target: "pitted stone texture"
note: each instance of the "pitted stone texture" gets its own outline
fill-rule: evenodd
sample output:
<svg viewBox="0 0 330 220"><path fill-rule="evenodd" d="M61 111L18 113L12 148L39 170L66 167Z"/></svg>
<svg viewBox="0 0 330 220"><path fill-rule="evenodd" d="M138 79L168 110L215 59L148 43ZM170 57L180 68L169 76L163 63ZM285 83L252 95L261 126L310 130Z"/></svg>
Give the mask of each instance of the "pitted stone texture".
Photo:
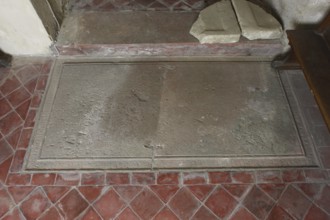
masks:
<svg viewBox="0 0 330 220"><path fill-rule="evenodd" d="M189 33L195 37L202 43L234 43L239 41L240 37L240 29L233 9L230 0L223 0L214 4L201 11L201 12L197 20L193 25Z"/></svg>
<svg viewBox="0 0 330 220"><path fill-rule="evenodd" d="M269 63L243 62L228 62L204 61L177 57L175 62L164 59L84 59L58 60L53 73L38 121L27 164L27 169L147 169L230 167L283 166L314 165L306 142L301 146L299 137L277 74L271 68ZM193 176L185 182L193 183L197 182L206 183L205 177ZM75 178L63 178L64 182L74 182ZM155 184L155 179L148 176L148 183ZM144 180L138 180L139 184L145 184ZM56 183L61 184L57 178Z"/></svg>
<svg viewBox="0 0 330 220"><path fill-rule="evenodd" d="M274 17L259 6L245 0L232 0L235 11L242 31L242 35L250 40L261 39L276 39L281 37L283 33L281 25Z"/></svg>

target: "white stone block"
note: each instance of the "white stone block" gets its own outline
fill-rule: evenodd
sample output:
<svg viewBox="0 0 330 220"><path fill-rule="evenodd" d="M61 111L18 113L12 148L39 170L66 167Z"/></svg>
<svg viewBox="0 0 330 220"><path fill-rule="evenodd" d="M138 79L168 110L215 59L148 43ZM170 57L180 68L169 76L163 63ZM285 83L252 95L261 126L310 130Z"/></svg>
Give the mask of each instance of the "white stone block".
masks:
<svg viewBox="0 0 330 220"><path fill-rule="evenodd" d="M261 39L274 39L281 38L283 31L281 25L274 17L259 6L248 1L244 0L232 0L233 5L240 25L242 31L242 35L250 40Z"/></svg>
<svg viewBox="0 0 330 220"><path fill-rule="evenodd" d="M239 41L241 32L232 6L230 0L223 0L208 7L201 11L197 20L193 25L189 33L195 37L202 43L233 43Z"/></svg>

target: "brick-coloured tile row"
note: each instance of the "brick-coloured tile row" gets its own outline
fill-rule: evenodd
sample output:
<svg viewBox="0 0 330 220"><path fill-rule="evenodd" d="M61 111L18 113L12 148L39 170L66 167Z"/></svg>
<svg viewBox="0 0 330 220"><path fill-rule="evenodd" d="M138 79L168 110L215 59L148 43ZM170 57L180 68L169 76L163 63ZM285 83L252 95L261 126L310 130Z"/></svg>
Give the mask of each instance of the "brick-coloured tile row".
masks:
<svg viewBox="0 0 330 220"><path fill-rule="evenodd" d="M63 219L85 219L89 217L100 219L124 219L128 218L139 219L255 219L313 219L329 219L330 215L328 194L330 190L329 184L321 184L319 193L312 198L305 193L301 188L294 184L286 184L279 197L273 197L257 184L243 184L239 194L235 188L238 184L225 184L211 185L205 184L198 190L191 186L165 185L136 186L132 185L122 186L84 186L80 187L46 186L42 187L38 186L22 187L17 186L0 188L0 195L2 199L0 205L0 218L4 216L9 218L15 216L25 217L27 219L36 219L49 217ZM308 187L313 188L313 184L309 182ZM164 200L164 195L168 196Z"/></svg>
<svg viewBox="0 0 330 220"><path fill-rule="evenodd" d="M326 183L330 181L326 170L317 170L309 169L273 171L227 171L197 172L138 172L116 173L108 172L104 171L88 173L83 171L60 173L62 172L42 173L20 173L26 150L17 150L13 158L11 151L7 153L9 156L0 166L0 170L2 170L2 177L0 174L0 179L4 185L32 185L36 186L40 185L71 186L94 186L117 185L185 185L190 186L208 184L246 184L257 183L261 185L266 184L273 184L273 186L289 183ZM8 168L11 164L11 169ZM8 175L3 175L8 172Z"/></svg>

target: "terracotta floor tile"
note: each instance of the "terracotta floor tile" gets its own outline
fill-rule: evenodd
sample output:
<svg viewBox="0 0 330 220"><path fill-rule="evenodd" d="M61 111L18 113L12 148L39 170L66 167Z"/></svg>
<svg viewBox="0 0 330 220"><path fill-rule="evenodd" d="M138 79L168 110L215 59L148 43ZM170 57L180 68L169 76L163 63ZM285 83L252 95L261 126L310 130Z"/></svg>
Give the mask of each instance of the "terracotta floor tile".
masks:
<svg viewBox="0 0 330 220"><path fill-rule="evenodd" d="M5 98L1 98L0 101L0 118L1 118L12 110L12 108L9 103Z"/></svg>
<svg viewBox="0 0 330 220"><path fill-rule="evenodd" d="M30 174L10 173L7 178L7 182L6 180L7 185L11 186L26 185L30 185L31 180L31 176Z"/></svg>
<svg viewBox="0 0 330 220"><path fill-rule="evenodd" d="M46 185L53 185L55 181L56 175L57 174L51 173L35 173L37 174L33 174L31 184L33 185L37 185L41 186Z"/></svg>
<svg viewBox="0 0 330 220"><path fill-rule="evenodd" d="M33 79L32 79L29 81L25 83L24 82L24 87L31 93L29 94L33 94L35 90L37 84L38 78L36 77Z"/></svg>
<svg viewBox="0 0 330 220"><path fill-rule="evenodd" d="M235 172L231 172L232 182L235 183L254 183L255 181L255 177L254 172L248 171L237 171Z"/></svg>
<svg viewBox="0 0 330 220"><path fill-rule="evenodd" d="M35 108L39 107L40 104L42 99L43 93L41 92L35 92L33 95L30 106L31 108Z"/></svg>
<svg viewBox="0 0 330 220"><path fill-rule="evenodd" d="M247 209L241 207L239 210L236 211L234 215L230 218L228 219L233 220L257 220L257 218L250 213Z"/></svg>
<svg viewBox="0 0 330 220"><path fill-rule="evenodd" d="M319 208L317 206L313 205L312 205L304 219L305 220L328 220L330 219L330 215L329 215Z"/></svg>
<svg viewBox="0 0 330 220"><path fill-rule="evenodd" d="M179 189L180 188L176 185L151 185L153 186L149 186L152 191L158 195L161 200L165 203L167 203L176 193Z"/></svg>
<svg viewBox="0 0 330 220"><path fill-rule="evenodd" d="M107 173L106 176L106 184L112 185L116 185L129 184L130 182L129 178L129 174L127 173Z"/></svg>
<svg viewBox="0 0 330 220"><path fill-rule="evenodd" d="M8 135L6 137L7 142L8 142L14 150L15 148L16 150L17 146L21 133L22 129L22 125L21 127L19 127L12 132Z"/></svg>
<svg viewBox="0 0 330 220"><path fill-rule="evenodd" d="M294 185L299 189L309 198L313 201L318 197L321 190L323 190L323 188L325 185L326 184L318 183L299 183Z"/></svg>
<svg viewBox="0 0 330 220"><path fill-rule="evenodd" d="M44 186L43 188L51 202L55 204L58 200L62 198L71 188L70 187L60 186Z"/></svg>
<svg viewBox="0 0 330 220"><path fill-rule="evenodd" d="M89 208L89 209L81 215L83 216L78 218L80 220L102 220L102 219L96 212L93 208Z"/></svg>
<svg viewBox="0 0 330 220"><path fill-rule="evenodd" d="M105 188L102 186L82 186L77 189L81 192L80 193L85 197L85 199L91 203L95 201L100 195L102 191Z"/></svg>
<svg viewBox="0 0 330 220"><path fill-rule="evenodd" d="M44 212L40 218L37 220L63 220L63 218L60 214L58 210L54 207L51 207L51 208Z"/></svg>
<svg viewBox="0 0 330 220"><path fill-rule="evenodd" d="M12 197L16 203L17 204L19 203L27 197L35 188L36 187L30 186L14 186L12 187L8 187L8 190Z"/></svg>
<svg viewBox="0 0 330 220"><path fill-rule="evenodd" d="M24 159L26 152L25 150L17 150L15 153L12 164L10 168L10 171L13 172L18 172L22 170L22 166L23 166Z"/></svg>
<svg viewBox="0 0 330 220"><path fill-rule="evenodd" d="M50 73L52 66L54 62L54 60L52 59L48 59L50 60L46 60L43 64L40 70L41 75L42 74L46 74L48 75Z"/></svg>
<svg viewBox="0 0 330 220"><path fill-rule="evenodd" d="M191 172L187 173L184 173L183 176L183 182L185 185L198 184L206 184L207 182L206 177L206 173L202 172L200 173Z"/></svg>
<svg viewBox="0 0 330 220"><path fill-rule="evenodd" d="M80 174L78 173L58 173L55 181L55 185L59 185L70 186L78 185L80 181Z"/></svg>
<svg viewBox="0 0 330 220"><path fill-rule="evenodd" d="M105 174L100 172L101 173L83 173L81 179L81 185L104 185L105 183Z"/></svg>
<svg viewBox="0 0 330 220"><path fill-rule="evenodd" d="M40 75L37 83L36 90L40 91L41 89L42 91L45 90L47 84L48 76L49 75L41 75L41 77Z"/></svg>
<svg viewBox="0 0 330 220"><path fill-rule="evenodd" d="M11 157L9 158L2 163L0 165L0 183L3 182L1 183L5 183L7 176L8 172L10 168L11 162L12 164L13 157Z"/></svg>
<svg viewBox="0 0 330 220"><path fill-rule="evenodd" d="M209 172L209 179L210 183L216 184L221 183L231 183L231 177L230 172L229 172L223 171L225 172Z"/></svg>
<svg viewBox="0 0 330 220"><path fill-rule="evenodd" d="M306 198L303 194L292 186L289 186L284 192L278 203L284 210L294 217L298 219L303 219L304 214L305 215L311 204L311 201Z"/></svg>
<svg viewBox="0 0 330 220"><path fill-rule="evenodd" d="M211 211L203 206L201 206L201 207L196 213L193 217L192 220L217 220L218 218L218 217L214 215Z"/></svg>
<svg viewBox="0 0 330 220"><path fill-rule="evenodd" d="M11 93L7 96L7 100L10 102L13 107L17 107L25 101L29 99L31 97L30 93L23 87L20 87L20 88Z"/></svg>
<svg viewBox="0 0 330 220"><path fill-rule="evenodd" d="M33 129L31 128L26 128L28 129L23 129L17 146L17 149L26 149L29 145Z"/></svg>
<svg viewBox="0 0 330 220"><path fill-rule="evenodd" d="M3 216L16 205L14 203L11 199L10 196L6 190L5 189L5 188L2 189L0 188L0 218Z"/></svg>
<svg viewBox="0 0 330 220"><path fill-rule="evenodd" d="M205 199L211 192L214 188L214 186L212 185L195 185L191 186L187 186L187 187L200 201L204 201Z"/></svg>
<svg viewBox="0 0 330 220"><path fill-rule="evenodd" d="M0 89L1 93L5 96L12 92L16 89L21 86L21 84L18 79L14 76L10 76L12 77L7 78L5 82L1 85L0 83Z"/></svg>
<svg viewBox="0 0 330 220"><path fill-rule="evenodd" d="M135 184L150 185L155 184L155 173L133 173L132 176L132 182L133 186Z"/></svg>
<svg viewBox="0 0 330 220"><path fill-rule="evenodd" d="M159 174L158 172L157 179L157 184L179 184L179 173L175 172L160 172Z"/></svg>
<svg viewBox="0 0 330 220"><path fill-rule="evenodd" d="M322 181L323 183L326 179L327 181L327 174L326 170L318 170L314 169L312 170L305 170L305 175L307 183L308 182L317 182Z"/></svg>
<svg viewBox="0 0 330 220"><path fill-rule="evenodd" d="M140 220L140 218L129 208L124 208L126 209L122 211L124 212L120 213L120 215L115 219L118 220Z"/></svg>
<svg viewBox="0 0 330 220"><path fill-rule="evenodd" d="M131 202L134 197L135 197L142 191L143 187L139 186L114 186L115 191L127 202Z"/></svg>
<svg viewBox="0 0 330 220"><path fill-rule="evenodd" d="M20 206L20 208L23 214L26 218L28 220L36 219L43 214L43 213L50 205L50 203L47 197L43 191L42 192L41 188L37 188L30 194L29 195Z"/></svg>
<svg viewBox="0 0 330 220"><path fill-rule="evenodd" d="M73 219L75 218L85 210L88 206L88 204L82 197L78 192L76 189L73 189L61 199L59 201L56 206L58 209L66 219Z"/></svg>
<svg viewBox="0 0 330 220"><path fill-rule="evenodd" d="M256 174L257 182L262 183L281 183L283 182L281 172L279 171L257 171Z"/></svg>
<svg viewBox="0 0 330 220"><path fill-rule="evenodd" d="M26 119L29 107L30 107L31 99L29 99L27 100L22 103L17 107L16 108L15 110L20 116L24 121Z"/></svg>
<svg viewBox="0 0 330 220"><path fill-rule="evenodd" d="M20 126L23 122L19 115L15 112L13 110L12 112L8 114L0 120L0 132L4 135L6 135L10 133Z"/></svg>
<svg viewBox="0 0 330 220"><path fill-rule="evenodd" d="M30 109L26 118L24 125L25 128L33 128L35 124L36 110Z"/></svg>
<svg viewBox="0 0 330 220"><path fill-rule="evenodd" d="M296 170L284 170L282 173L282 178L284 182L300 182L305 181L305 176L303 170L298 170L294 169Z"/></svg>
<svg viewBox="0 0 330 220"><path fill-rule="evenodd" d="M200 203L187 188L184 187L179 190L171 200L169 203L169 207L173 210L178 217L182 219L189 219L196 212L200 205Z"/></svg>
<svg viewBox="0 0 330 220"><path fill-rule="evenodd" d="M238 200L251 188L251 185L243 184L223 184L224 189L225 189L233 196Z"/></svg>
<svg viewBox="0 0 330 220"><path fill-rule="evenodd" d="M279 206L275 206L272 210L267 219L268 220L294 220L292 216L291 216L284 210L280 207Z"/></svg>
<svg viewBox="0 0 330 220"><path fill-rule="evenodd" d="M11 156L12 156L14 152L12 148L9 144L5 139L1 139L3 140L0 140L0 164L2 163Z"/></svg>
<svg viewBox="0 0 330 220"><path fill-rule="evenodd" d="M179 220L179 218L168 208L166 207L164 208L157 214L153 220Z"/></svg>
<svg viewBox="0 0 330 220"><path fill-rule="evenodd" d="M243 201L243 205L252 213L256 216L261 219L265 219L268 215L272 208L274 204L274 201L256 186L254 186L250 191Z"/></svg>
<svg viewBox="0 0 330 220"><path fill-rule="evenodd" d="M275 200L278 200L284 190L286 186L286 184L276 183L278 184L265 183L267 184L258 184L259 187L270 196Z"/></svg>
<svg viewBox="0 0 330 220"><path fill-rule="evenodd" d="M236 200L226 191L221 187L219 187L214 191L213 191L209 198L206 200L205 205L214 213L219 217L222 218L228 217L237 205L238 204Z"/></svg>
<svg viewBox="0 0 330 220"><path fill-rule="evenodd" d="M152 219L159 211L163 206L163 204L159 198L152 192L147 188L144 188L142 192L131 202L131 208L138 214L140 218L145 219Z"/></svg>
<svg viewBox="0 0 330 220"><path fill-rule="evenodd" d="M330 193L330 185L325 185L325 186L321 192L320 196L318 197L320 198L315 199L315 203L325 210L329 215L330 213L330 195L329 197Z"/></svg>
<svg viewBox="0 0 330 220"><path fill-rule="evenodd" d="M25 83L38 76L39 75L39 71L32 65L27 65L29 66L25 66L17 71L16 74L16 75L19 79L21 82Z"/></svg>
<svg viewBox="0 0 330 220"><path fill-rule="evenodd" d="M18 208L16 208L12 210L5 215L2 219L3 220L18 220L25 219L24 217Z"/></svg>
<svg viewBox="0 0 330 220"><path fill-rule="evenodd" d="M124 209L126 205L124 201L120 197L113 189L111 189L105 193L102 197L95 202L94 207L103 218L106 219L114 218L120 211Z"/></svg>

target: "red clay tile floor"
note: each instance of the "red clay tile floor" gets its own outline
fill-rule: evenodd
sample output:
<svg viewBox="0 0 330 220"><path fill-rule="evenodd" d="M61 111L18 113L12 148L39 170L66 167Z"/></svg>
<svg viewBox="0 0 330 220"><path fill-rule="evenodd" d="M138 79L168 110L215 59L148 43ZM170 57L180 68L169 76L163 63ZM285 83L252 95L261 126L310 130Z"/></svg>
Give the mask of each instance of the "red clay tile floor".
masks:
<svg viewBox="0 0 330 220"><path fill-rule="evenodd" d="M290 219L321 220L330 218L330 135L326 128L301 72L297 71L282 73L294 78L297 94L304 116L310 121L306 125L311 132L320 162L320 168L263 169L208 171L177 171L113 173L104 171L96 172L77 171L73 172L61 172L51 171L47 173L27 172L23 170L23 163L35 121L35 116L46 86L48 75L52 67L53 60L44 58L22 60L14 63L11 69L1 69L0 78L0 219L47 219L51 220L64 219L116 219L120 220L141 219L185 219L200 219L204 220L219 219L241 220L258 219L269 219L275 220Z"/></svg>

